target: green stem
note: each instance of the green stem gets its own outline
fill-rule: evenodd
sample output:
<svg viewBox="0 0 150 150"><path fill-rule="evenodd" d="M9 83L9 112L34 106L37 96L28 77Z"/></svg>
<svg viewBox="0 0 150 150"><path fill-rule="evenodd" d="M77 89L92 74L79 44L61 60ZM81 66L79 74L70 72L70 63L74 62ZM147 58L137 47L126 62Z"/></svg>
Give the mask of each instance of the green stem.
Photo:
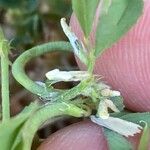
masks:
<svg viewBox="0 0 150 150"><path fill-rule="evenodd" d="M96 50L91 50L91 52L89 54L89 60L88 67L88 71L92 76L93 72L95 63L96 57L95 59L94 52Z"/></svg>
<svg viewBox="0 0 150 150"><path fill-rule="evenodd" d="M58 102L63 101L67 101L71 100L77 96L78 95L82 95L83 94L83 90L84 91L91 86L92 80L92 78L88 78L88 79L82 81L76 86L70 89L65 92L63 92L59 97L58 95L55 99L54 97L53 100Z"/></svg>
<svg viewBox="0 0 150 150"><path fill-rule="evenodd" d="M89 114L85 111L72 104L68 104L68 103L63 102L61 103L56 103L49 105L45 105L47 106L43 107L30 117L25 124L18 135L18 138L16 138L17 144L16 142L14 146L13 144L13 149L15 149L17 145L19 145L22 140L23 142L23 147L20 149L24 150L28 150L31 149L32 141L36 132L43 123L47 120L51 118L53 118L62 115L70 115L75 117L79 117L88 116Z"/></svg>
<svg viewBox="0 0 150 150"><path fill-rule="evenodd" d="M2 96L2 120L5 121L9 119L10 117L10 113L9 98L9 65L8 58L5 58L7 57L2 55L1 58L1 84L2 88L1 86Z"/></svg>
<svg viewBox="0 0 150 150"><path fill-rule="evenodd" d="M26 63L30 61L33 58L39 56L48 52L52 52L58 50L71 52L72 47L71 46L68 42L51 42L49 43L48 43L38 46L32 48L23 53L20 57L19 56L13 64L12 69L12 71L13 75L18 82L31 92L40 96L44 95L47 96L49 95L49 91L48 91L43 87L39 85L30 79L26 74L24 70Z"/></svg>
<svg viewBox="0 0 150 150"><path fill-rule="evenodd" d="M10 104L9 97L9 65L8 58L5 58L7 57L2 55L1 58L1 84L2 88L1 86L2 100L2 121L5 121L9 119L10 117L10 107L9 102Z"/></svg>

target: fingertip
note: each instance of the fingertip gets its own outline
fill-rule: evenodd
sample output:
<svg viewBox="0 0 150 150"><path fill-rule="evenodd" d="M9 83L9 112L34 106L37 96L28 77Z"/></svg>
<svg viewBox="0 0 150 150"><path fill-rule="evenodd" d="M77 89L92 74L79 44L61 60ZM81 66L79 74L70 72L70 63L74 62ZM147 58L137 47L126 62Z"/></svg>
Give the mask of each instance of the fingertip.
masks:
<svg viewBox="0 0 150 150"><path fill-rule="evenodd" d="M38 149L39 150L78 150L85 150L83 149L90 150L108 150L107 145L106 139L104 137L103 133L102 128L93 123L89 121L82 121L84 122L77 123L69 126L63 129L58 131L52 135L43 142Z"/></svg>

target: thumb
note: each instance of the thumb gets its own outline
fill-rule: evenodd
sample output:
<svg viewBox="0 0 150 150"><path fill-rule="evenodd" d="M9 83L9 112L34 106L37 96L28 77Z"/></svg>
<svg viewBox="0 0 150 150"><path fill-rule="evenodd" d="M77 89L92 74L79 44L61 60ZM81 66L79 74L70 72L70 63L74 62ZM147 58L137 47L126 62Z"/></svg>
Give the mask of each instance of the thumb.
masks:
<svg viewBox="0 0 150 150"><path fill-rule="evenodd" d="M102 132L102 128L101 128L95 124L89 121L82 121L84 122L76 123L74 124L62 129L55 133L43 142L38 149L39 150L107 150L107 143L104 137Z"/></svg>
<svg viewBox="0 0 150 150"><path fill-rule="evenodd" d="M107 150L109 149L108 146L107 142L103 134L103 131L101 127L89 121L81 121L83 122L76 123L60 130L55 133L48 138L42 143L38 149L39 150ZM132 144L134 148L134 150L137 150L138 144L141 136L142 135L138 134L133 137L128 138L128 139ZM150 145L149 143L149 147L150 149Z"/></svg>

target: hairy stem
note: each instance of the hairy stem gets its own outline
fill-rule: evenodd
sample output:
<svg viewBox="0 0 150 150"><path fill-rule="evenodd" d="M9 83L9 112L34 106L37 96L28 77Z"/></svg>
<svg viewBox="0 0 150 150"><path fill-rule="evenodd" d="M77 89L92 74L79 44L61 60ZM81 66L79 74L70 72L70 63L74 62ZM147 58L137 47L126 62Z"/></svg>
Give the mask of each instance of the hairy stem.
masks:
<svg viewBox="0 0 150 150"><path fill-rule="evenodd" d="M5 58L8 56L1 55L1 85L2 101L2 121L5 121L9 119L10 117L10 107L9 102L10 104L9 99L9 65L8 58Z"/></svg>

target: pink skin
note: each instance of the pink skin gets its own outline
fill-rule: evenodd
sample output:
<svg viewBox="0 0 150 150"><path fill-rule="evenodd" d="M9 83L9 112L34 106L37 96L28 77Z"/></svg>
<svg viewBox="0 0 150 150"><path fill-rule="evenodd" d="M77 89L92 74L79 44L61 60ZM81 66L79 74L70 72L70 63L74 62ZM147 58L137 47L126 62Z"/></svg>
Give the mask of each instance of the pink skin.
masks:
<svg viewBox="0 0 150 150"><path fill-rule="evenodd" d="M102 129L98 126L97 125L86 121L79 124L79 123L74 124L55 133L54 135L49 137L41 146L38 150L77 150L107 150L107 145L106 141L102 135Z"/></svg>
<svg viewBox="0 0 150 150"><path fill-rule="evenodd" d="M101 127L89 121L82 121L84 122L77 123L67 127L63 129L58 131L52 135L43 142L38 149L39 150L109 150L107 142L105 138L104 137L103 132ZM137 136L131 137L129 139L133 146L134 150L137 150L138 143L140 138L140 135L135 135Z"/></svg>
<svg viewBox="0 0 150 150"><path fill-rule="evenodd" d="M150 111L150 50L150 0L144 0L145 4L144 9L144 13L140 18L135 26L120 40L110 48L103 53L101 57L97 60L94 71L95 73L103 76L103 80L105 81L115 89L120 91L123 95L126 107L131 110L136 111ZM90 150L108 150L106 139L104 137L102 129L98 126L90 122L81 122L65 128L57 132L51 136L40 146L38 150L85 150L83 149ZM74 15L71 19L71 23L72 29L81 40L83 35L79 25ZM137 149L138 142L139 144L140 134L128 139L133 143L135 150ZM91 35L92 43L94 43L93 35ZM81 63L79 67L84 68ZM148 149L150 150L150 145Z"/></svg>

